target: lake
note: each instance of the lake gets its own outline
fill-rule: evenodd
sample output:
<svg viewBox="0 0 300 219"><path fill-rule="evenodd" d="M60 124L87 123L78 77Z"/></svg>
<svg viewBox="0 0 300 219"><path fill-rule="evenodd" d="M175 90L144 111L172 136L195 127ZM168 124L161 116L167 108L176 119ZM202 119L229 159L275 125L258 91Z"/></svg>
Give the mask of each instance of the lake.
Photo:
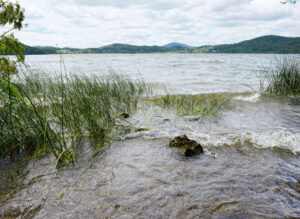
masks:
<svg viewBox="0 0 300 219"><path fill-rule="evenodd" d="M119 74L127 74L133 79L142 78L145 82L168 86L176 93L187 93L192 94L226 92L232 92L259 91L259 77L261 72L270 69L282 55L248 54L87 54L80 54L78 55L63 55L62 58L68 72L83 72L87 74L106 74L109 72L115 72ZM36 56L26 56L26 63L34 69L42 68L52 71L60 71L60 63L61 57L57 55L50 55ZM294 56L300 59L300 55L292 55Z"/></svg>
<svg viewBox="0 0 300 219"><path fill-rule="evenodd" d="M83 72L89 75L104 75L114 72L127 75L134 80L142 79L151 86L154 96L166 94L194 94L201 95L209 93L225 96L228 100L217 117L207 117L200 119L178 116L173 109L164 110L154 106L143 106L127 120L138 127L143 126L150 127L147 131L128 134L117 139L99 155L91 159L91 150L85 149L75 165L56 171L53 157L47 156L30 162L18 176L20 183L13 184L16 192L4 202L0 203L0 215L10 215L14 212L39 218L262 218L300 218L300 104L299 97L276 97L261 93L261 83L266 72L276 67L276 62L283 55L255 54L90 54L79 55L59 55L26 56L26 62L33 71L43 69L48 73L65 71L77 74ZM204 148L204 155L187 158L168 146L171 139L184 134L199 142ZM8 164L3 167L2 176L8 173L16 164ZM294 57L300 60L300 55L288 55Z"/></svg>

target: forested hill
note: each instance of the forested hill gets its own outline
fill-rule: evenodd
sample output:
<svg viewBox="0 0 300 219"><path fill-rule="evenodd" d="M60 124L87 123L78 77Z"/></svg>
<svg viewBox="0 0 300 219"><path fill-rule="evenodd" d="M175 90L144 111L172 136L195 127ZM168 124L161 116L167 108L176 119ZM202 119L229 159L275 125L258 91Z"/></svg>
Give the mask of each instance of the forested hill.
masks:
<svg viewBox="0 0 300 219"><path fill-rule="evenodd" d="M60 49L61 48L51 47L47 47L37 46L33 47L29 46L23 44L23 45L25 49L25 54L34 54L38 55L43 54L57 54Z"/></svg>
<svg viewBox="0 0 300 219"><path fill-rule="evenodd" d="M234 44L220 45L214 46L208 51L210 52L223 53L296 53L300 54L300 37L294 37L296 38L288 37L284 37L278 36L271 35L267 36L264 36L245 41L238 43Z"/></svg>
<svg viewBox="0 0 300 219"><path fill-rule="evenodd" d="M176 43L171 43L164 46L138 46L123 44L114 44L97 48L89 48L85 49L69 48L46 47L38 46L33 47L24 45L26 50L25 54L57 54L61 53L63 54L96 53L155 53L284 53L294 53L300 54L300 37L285 37L269 35L268 36L264 36L245 41L239 43L210 46L192 47L184 44Z"/></svg>
<svg viewBox="0 0 300 219"><path fill-rule="evenodd" d="M139 53L168 53L173 52L178 53L178 52L182 53L187 52L194 52L198 49L194 47L183 46L175 44L172 46L139 46L124 44L113 44L105 46L98 48L89 48L85 49L67 48L46 47L38 46L33 47L25 45L24 44L25 50L25 54L57 54L61 53L64 54L97 53L132 53L130 54Z"/></svg>

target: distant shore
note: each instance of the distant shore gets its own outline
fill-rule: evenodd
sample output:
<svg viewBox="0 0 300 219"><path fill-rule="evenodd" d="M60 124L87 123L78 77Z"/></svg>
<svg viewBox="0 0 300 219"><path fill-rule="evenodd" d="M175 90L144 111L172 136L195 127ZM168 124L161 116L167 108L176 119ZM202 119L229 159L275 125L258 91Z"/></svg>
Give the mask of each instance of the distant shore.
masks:
<svg viewBox="0 0 300 219"><path fill-rule="evenodd" d="M233 44L214 45L196 46L191 46L183 44L177 43L172 43L162 46L138 46L134 45L122 44L117 43L97 48L87 48L83 49L66 47L61 48L57 47L45 46L30 46L24 45L26 55L60 54L115 54L113 53L122 54L132 54L155 53L257 53L280 54L300 54L300 37L285 37L279 36L269 35L267 36L263 36Z"/></svg>

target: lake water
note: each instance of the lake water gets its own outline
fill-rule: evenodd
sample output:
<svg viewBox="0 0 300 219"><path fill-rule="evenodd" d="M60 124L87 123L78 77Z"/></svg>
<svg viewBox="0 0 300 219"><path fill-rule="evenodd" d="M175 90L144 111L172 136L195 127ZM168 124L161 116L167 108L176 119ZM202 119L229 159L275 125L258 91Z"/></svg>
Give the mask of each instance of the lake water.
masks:
<svg viewBox="0 0 300 219"><path fill-rule="evenodd" d="M281 55L247 54L132 54L91 54L85 55L67 55L61 56L68 72L84 72L88 74L106 74L110 72L115 72L119 74L127 74L133 79L142 78L145 82L157 84L157 86L162 85L168 86L176 93L187 93L192 94L226 92L232 92L259 91L259 76L261 72L267 70L277 62L275 61L282 57ZM60 63L61 57L56 55L45 55L43 56L26 56L26 63L34 69L39 69L41 68L53 71L60 71ZM294 57L300 58L298 55Z"/></svg>
<svg viewBox="0 0 300 219"><path fill-rule="evenodd" d="M32 216L39 218L266 218L300 218L300 103L298 97L287 97L281 98L260 94L260 80L267 70L275 66L281 55L250 54L127 54L92 54L90 55L64 55L63 59L67 71L78 73L82 71L89 75L105 74L112 72L126 74L134 80L141 79L150 84L155 94L163 94L166 88L176 94L198 94L211 93L228 96L229 100L217 118L210 117L197 120L177 116L173 110L163 110L151 106L139 110L127 120L134 125L151 127L149 131L129 134L116 141L101 154L90 161L91 151L87 150L79 159L76 166L58 170L54 168L54 160L50 155L30 163L17 174L17 181L10 184L12 188L0 187L5 192L11 195L0 202L0 216L11 216L15 215ZM200 142L205 151L204 155L187 158L167 146L171 138L184 134ZM33 70L42 68L54 72L60 71L60 57L55 55L27 56L25 61ZM15 164L11 164L3 167L0 175L3 179ZM296 59L300 59L300 55L293 55Z"/></svg>

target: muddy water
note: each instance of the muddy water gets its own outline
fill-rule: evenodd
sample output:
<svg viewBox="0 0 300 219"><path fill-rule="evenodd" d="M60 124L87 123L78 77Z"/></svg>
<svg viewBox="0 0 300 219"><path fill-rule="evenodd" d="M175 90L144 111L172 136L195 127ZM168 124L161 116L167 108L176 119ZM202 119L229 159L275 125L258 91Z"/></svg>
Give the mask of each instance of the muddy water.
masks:
<svg viewBox="0 0 300 219"><path fill-rule="evenodd" d="M169 55L165 56L155 55L127 56L121 55L91 56L84 61L78 56L68 56L65 61L69 67L76 59L80 65L96 72L96 60L103 60L113 65L119 63L119 67L124 69L134 77L134 64L138 59L147 81L175 87L176 93L188 93L227 92L229 99L218 116L199 119L180 117L172 110L164 110L152 105L144 105L127 120L137 127L142 126L149 126L149 131L128 134L117 140L100 154L92 159L93 149L87 143L84 147L75 167L71 166L58 170L54 169L55 163L52 156L48 156L34 160L18 168L13 164L1 163L0 217L39 218L300 218L300 105L299 97L288 97L282 98L266 96L254 91L249 92L249 87L259 88L259 80L245 75L250 72L263 70L272 58L268 55L214 55ZM174 136L185 134L201 143L205 151L204 155L186 158L177 151L168 147L169 142ZM40 56L37 61L44 64L47 57L51 61L58 57ZM193 82L188 80L182 80L186 77L194 78ZM151 76L150 71L154 68L156 73ZM159 71L163 72L163 77L159 78ZM31 57L33 65L37 63ZM264 63L263 67L259 67L259 63ZM242 80L247 86L241 85Z"/></svg>
<svg viewBox="0 0 300 219"><path fill-rule="evenodd" d="M45 158L29 164L27 168L30 170L24 183L27 188L19 192L16 196L0 209L3 215L9 216L13 212L20 212L25 216L31 211L36 211L36 218L104 218L108 217L119 218L220 218L228 217L239 218L248 218L267 217L271 218L300 217L300 158L286 151L276 150L258 149L248 144L242 145L218 147L211 149L210 154L191 158L185 158L175 150L171 150L168 146L168 139L148 140L140 138L123 141L116 142L91 162L83 158L75 167L57 171L53 169L53 160Z"/></svg>

